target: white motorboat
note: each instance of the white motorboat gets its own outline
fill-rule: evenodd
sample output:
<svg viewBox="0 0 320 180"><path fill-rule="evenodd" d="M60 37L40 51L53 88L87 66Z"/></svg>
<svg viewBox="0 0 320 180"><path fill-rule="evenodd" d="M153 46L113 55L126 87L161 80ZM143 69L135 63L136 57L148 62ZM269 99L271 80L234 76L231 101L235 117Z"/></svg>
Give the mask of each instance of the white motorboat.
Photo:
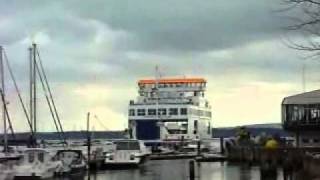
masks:
<svg viewBox="0 0 320 180"><path fill-rule="evenodd" d="M87 169L87 164L85 160L81 150L73 150L69 149L71 150L58 150L56 155L57 159L61 161L62 163L62 167L59 172L56 172L60 175L79 175L84 174L84 173Z"/></svg>
<svg viewBox="0 0 320 180"><path fill-rule="evenodd" d="M40 148L28 148L24 150L22 158L21 157L21 162L15 168L15 174L14 178L15 180L22 179L20 180L31 179L43 179L50 178L54 176L56 172L59 172L62 167L62 162L58 160L55 160L47 150Z"/></svg>
<svg viewBox="0 0 320 180"><path fill-rule="evenodd" d="M12 154L4 155L1 154L0 161L0 180L12 180L14 177L15 170L17 166L18 162L20 158L20 156L16 154Z"/></svg>
<svg viewBox="0 0 320 180"><path fill-rule="evenodd" d="M146 147L142 141L134 140L122 140L114 142L115 146L115 151L111 153L107 153L106 156L104 163L104 167L109 168L119 168L132 167L136 167L144 162L146 158L149 153Z"/></svg>

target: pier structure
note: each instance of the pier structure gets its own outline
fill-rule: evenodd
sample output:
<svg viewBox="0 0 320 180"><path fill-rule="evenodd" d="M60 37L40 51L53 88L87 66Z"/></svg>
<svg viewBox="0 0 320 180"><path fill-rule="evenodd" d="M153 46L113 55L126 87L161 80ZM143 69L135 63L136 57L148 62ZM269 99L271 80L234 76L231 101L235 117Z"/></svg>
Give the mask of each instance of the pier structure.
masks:
<svg viewBox="0 0 320 180"><path fill-rule="evenodd" d="M282 124L284 129L292 133L295 137L295 144L298 148L299 146L304 147L319 147L320 143L320 90L311 91L291 96L285 97L282 102Z"/></svg>
<svg viewBox="0 0 320 180"><path fill-rule="evenodd" d="M129 104L129 130L130 138L149 141L180 141L205 138L211 137L211 107L208 101L205 97L206 84L207 84L206 80L202 78L160 78L158 79L143 79L138 81L138 91L139 95L136 100L131 100Z"/></svg>

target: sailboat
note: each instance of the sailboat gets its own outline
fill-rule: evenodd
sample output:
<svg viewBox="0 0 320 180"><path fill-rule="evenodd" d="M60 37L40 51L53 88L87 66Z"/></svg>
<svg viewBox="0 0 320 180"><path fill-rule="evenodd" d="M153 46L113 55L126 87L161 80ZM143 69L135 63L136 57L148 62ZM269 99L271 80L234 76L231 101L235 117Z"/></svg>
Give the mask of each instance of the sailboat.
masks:
<svg viewBox="0 0 320 180"><path fill-rule="evenodd" d="M40 73L37 60L37 47L35 43L33 43L32 46L29 50L30 50L30 108L29 121L31 125L31 129L33 140L32 142L35 142L35 144L33 143L31 148L27 148L22 152L23 156L22 160L19 165L15 167L14 178L15 180L20 179L43 179L52 178L57 172L61 171L62 167L62 161L53 157L55 156L51 154L47 149L37 147L36 140L35 141L37 129L36 108L36 85L37 73L38 71L39 78L42 79L41 73Z"/></svg>
<svg viewBox="0 0 320 180"><path fill-rule="evenodd" d="M8 141L7 130L7 126L8 128L7 122L9 122L9 128L10 126L12 133L13 131L11 123L7 109L5 95L4 71L4 55L3 57L4 52L2 46L0 46L0 73L1 81L0 94L2 105L2 110L3 130L3 149L1 153L0 154L0 179L3 180L11 180L13 179L16 165L20 159L21 155L14 151L9 151Z"/></svg>

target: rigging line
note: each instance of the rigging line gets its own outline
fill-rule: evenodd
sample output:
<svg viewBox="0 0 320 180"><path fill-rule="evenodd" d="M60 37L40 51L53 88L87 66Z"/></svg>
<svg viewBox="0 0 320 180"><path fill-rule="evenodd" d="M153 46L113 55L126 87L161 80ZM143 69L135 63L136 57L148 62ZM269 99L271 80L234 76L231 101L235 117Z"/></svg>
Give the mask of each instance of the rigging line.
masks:
<svg viewBox="0 0 320 180"><path fill-rule="evenodd" d="M11 67L7 56L6 51L4 51L4 57L9 73L14 85L16 92L18 96L19 101L21 105L26 118L29 126L30 127L30 131L32 135L34 134L33 131L32 124L30 120L29 115L28 115L26 107L24 103L19 89L15 78Z"/></svg>
<svg viewBox="0 0 320 180"><path fill-rule="evenodd" d="M94 117L98 122L105 130L109 130L100 120L97 115L94 115Z"/></svg>
<svg viewBox="0 0 320 180"><path fill-rule="evenodd" d="M54 122L54 124L59 135L61 140L63 140L65 139L61 137L60 131L58 127L56 119L53 112L52 106L49 99L47 90L46 89L44 84L42 75L41 74L37 63L35 62L36 71L38 72L39 78L41 82L42 87L44 92L45 97L49 107L50 112Z"/></svg>
<svg viewBox="0 0 320 180"><path fill-rule="evenodd" d="M0 89L1 98L4 106L4 108L7 118L9 125L9 129L11 132L13 137L15 138L15 135L11 121L11 119L8 112L7 105L4 94L2 89Z"/></svg>
<svg viewBox="0 0 320 180"><path fill-rule="evenodd" d="M4 109L7 116L7 119L9 123L9 128L11 131L14 136L14 131L13 131L11 122L10 117L8 113L7 108L5 97L2 89L0 89L1 99L4 106Z"/></svg>
<svg viewBox="0 0 320 180"><path fill-rule="evenodd" d="M13 138L16 139L15 137L15 133L12 125L11 118L8 111L7 106L5 106L5 111L9 125L9 128L11 132Z"/></svg>
<svg viewBox="0 0 320 180"><path fill-rule="evenodd" d="M56 107L52 94L51 89L48 82L46 74L44 70L44 69L40 55L39 51L38 50L37 48L36 50L38 57L39 64L44 78L44 80L46 84L48 90L52 105L53 105L54 112L58 122L58 124L60 128L61 133L65 136L62 126L60 118L58 113Z"/></svg>

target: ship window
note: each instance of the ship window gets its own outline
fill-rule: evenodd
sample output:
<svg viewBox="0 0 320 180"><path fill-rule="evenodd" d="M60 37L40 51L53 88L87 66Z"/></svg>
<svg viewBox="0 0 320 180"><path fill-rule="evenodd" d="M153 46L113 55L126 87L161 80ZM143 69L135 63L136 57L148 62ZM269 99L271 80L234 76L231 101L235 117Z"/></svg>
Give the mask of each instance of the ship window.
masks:
<svg viewBox="0 0 320 180"><path fill-rule="evenodd" d="M180 114L183 115L187 115L187 108L181 108L180 110Z"/></svg>
<svg viewBox="0 0 320 180"><path fill-rule="evenodd" d="M39 153L38 156L38 160L43 163L44 161L44 153Z"/></svg>
<svg viewBox="0 0 320 180"><path fill-rule="evenodd" d="M148 115L156 115L156 109L148 109Z"/></svg>
<svg viewBox="0 0 320 180"><path fill-rule="evenodd" d="M204 115L207 117L211 117L211 112L209 111L204 111Z"/></svg>
<svg viewBox="0 0 320 180"><path fill-rule="evenodd" d="M129 116L135 116L135 109L129 109Z"/></svg>
<svg viewBox="0 0 320 180"><path fill-rule="evenodd" d="M140 150L140 146L139 142L115 142L116 146L116 149L119 150Z"/></svg>
<svg viewBox="0 0 320 180"><path fill-rule="evenodd" d="M145 114L145 109L138 109L137 115L140 116L144 116Z"/></svg>
<svg viewBox="0 0 320 180"><path fill-rule="evenodd" d="M28 155L28 159L29 163L33 163L35 159L35 154L32 152L31 151Z"/></svg>
<svg viewBox="0 0 320 180"><path fill-rule="evenodd" d="M158 114L159 115L166 115L167 114L167 110L164 108L160 108Z"/></svg>
<svg viewBox="0 0 320 180"><path fill-rule="evenodd" d="M178 115L178 109L176 108L170 108L169 111L169 115Z"/></svg>
<svg viewBox="0 0 320 180"><path fill-rule="evenodd" d="M194 122L194 134L197 134L198 128L198 121L196 119Z"/></svg>

